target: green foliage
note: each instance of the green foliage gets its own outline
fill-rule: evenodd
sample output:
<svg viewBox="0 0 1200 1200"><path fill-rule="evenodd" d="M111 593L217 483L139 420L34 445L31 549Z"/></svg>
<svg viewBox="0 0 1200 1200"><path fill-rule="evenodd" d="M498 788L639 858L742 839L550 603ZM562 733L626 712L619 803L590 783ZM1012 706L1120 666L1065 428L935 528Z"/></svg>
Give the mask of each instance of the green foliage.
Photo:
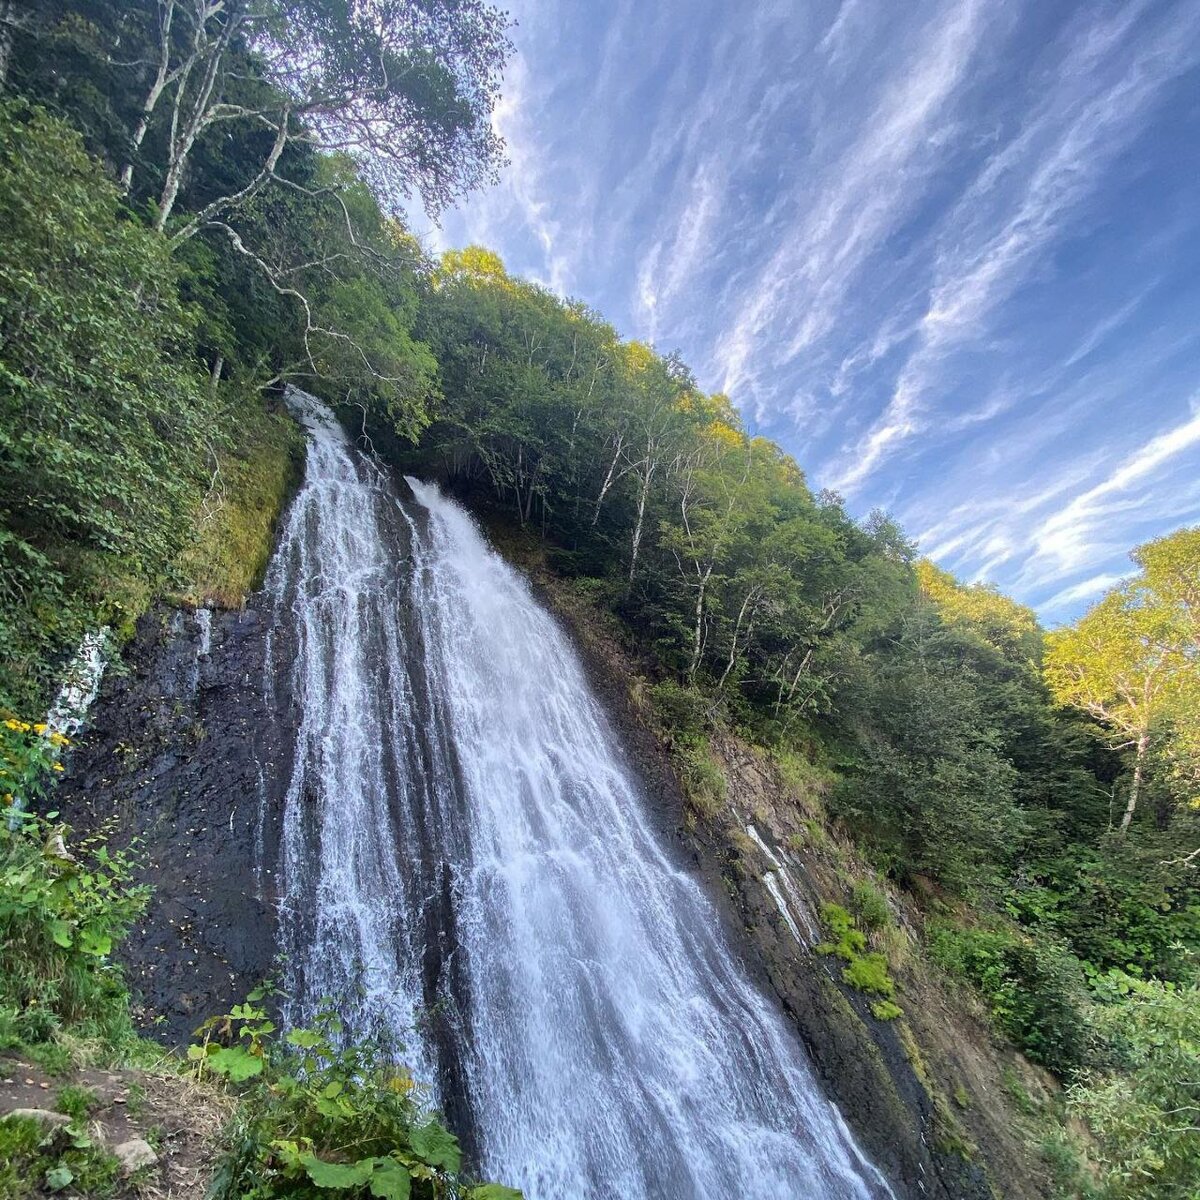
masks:
<svg viewBox="0 0 1200 1200"><path fill-rule="evenodd" d="M693 738L702 735L705 728L707 703L703 694L694 688L682 685L673 679L666 679L652 686L648 691L647 695L657 719L666 730L673 735Z"/></svg>
<svg viewBox="0 0 1200 1200"><path fill-rule="evenodd" d="M870 994L890 998L894 993L895 985L888 972L888 964L885 956L879 952L871 952L857 956L850 961L842 974L846 983L860 991Z"/></svg>
<svg viewBox="0 0 1200 1200"><path fill-rule="evenodd" d="M96 1108L102 1103L96 1093L90 1088L74 1085L67 1085L58 1089L55 1100L56 1109L77 1121L85 1121Z"/></svg>
<svg viewBox="0 0 1200 1200"><path fill-rule="evenodd" d="M857 928L855 918L842 906L832 902L822 904L821 915L822 921L832 940L819 944L817 948L820 953L833 954L849 962L864 951L867 943L865 934Z"/></svg>
<svg viewBox="0 0 1200 1200"><path fill-rule="evenodd" d="M177 298L175 267L162 240L120 215L120 195L66 124L12 100L0 103L0 675L9 703L26 703L44 696L54 664L89 622L119 620L105 574L153 578L164 571L182 544L201 480L213 415L188 358L190 319Z"/></svg>
<svg viewBox="0 0 1200 1200"><path fill-rule="evenodd" d="M859 991L881 998L870 1006L876 1017L882 1020L891 1020L901 1015L902 1010L892 1002L895 992L895 983L890 974L886 956L879 951L867 951L867 936L857 925L855 917L841 905L829 902L822 905L821 918L830 939L815 946L818 953L837 956L846 963L842 976L844 982Z"/></svg>
<svg viewBox="0 0 1200 1200"><path fill-rule="evenodd" d="M10 780L46 772L43 761L49 740L34 732L15 734L11 726L25 724L11 719L5 723L4 769L16 794L0 811L0 1030L9 1044L46 1042L62 1027L113 1045L133 1040L123 980L110 956L113 948L144 908L148 891L132 882L134 863L129 853L110 851L101 835L67 846L67 827L53 824L53 812L45 817L14 807L14 800L26 803L44 791L42 783L13 784ZM23 765L13 736L37 739L27 743L24 753L36 766Z"/></svg>
<svg viewBox="0 0 1200 1200"><path fill-rule="evenodd" d="M375 1044L345 1045L337 1015L324 1011L311 1028L292 1028L281 1041L261 1002L263 993L256 993L226 1016L212 1018L199 1029L202 1039L187 1051L198 1075L215 1074L237 1088L241 1096L240 1116L212 1189L217 1200L264 1200L275 1197L312 1197L336 1191L350 1197L378 1197L388 1200L455 1198L463 1200L519 1200L520 1193L496 1184L471 1185L461 1175L461 1154L457 1140L421 1102L421 1092L405 1068L394 1065L394 1055Z"/></svg>
<svg viewBox="0 0 1200 1200"><path fill-rule="evenodd" d="M1162 1200L1193 1200L1200 1171L1200 987L1179 988L1117 976L1109 986L1118 994L1098 1009L1097 1022L1112 1047L1113 1068L1086 1072L1071 1088L1068 1095L1070 1110L1085 1118L1098 1144L1099 1195L1108 1200L1131 1200L1137 1196Z"/></svg>
<svg viewBox="0 0 1200 1200"><path fill-rule="evenodd" d="M98 1200L120 1194L122 1182L118 1160L92 1142L79 1121L62 1130L50 1132L35 1119L8 1117L0 1121L0 1196L5 1200L28 1200L48 1194L59 1194L94 1197Z"/></svg>
<svg viewBox="0 0 1200 1200"><path fill-rule="evenodd" d="M1194 987L1200 932L1200 529L1183 530L1134 551L1138 572L1075 626L1044 638L1031 612L986 586L965 586L925 561L882 513L854 523L834 495L813 496L798 465L769 441L749 435L728 397L704 394L680 359L622 339L600 315L509 275L497 255L478 247L448 252L436 266L390 212L402 176L437 204L484 177L498 150L487 115L506 48L503 16L487 4L373 7L368 23L355 8L318 0L216 7L207 19L179 8L167 52L173 70L198 46L215 53L212 94L168 85L140 126L160 26L152 0L53 0L15 27L6 102L0 103L0 705L35 711L83 630L105 621L124 631L156 594L235 605L257 581L296 466L297 430L262 392L293 380L339 406L386 461L441 478L551 543L545 555L653 661L649 705L676 753L693 820L718 816L727 786L707 736L732 726L770 749L812 845L827 845L824 811L840 819L887 876L937 903L949 891L1013 922L933 931L933 954L983 993L999 1025L1038 1061L1078 1078L1077 1110L1094 1125L1110 1196L1171 1192L1194 1166L1163 1114L1196 1101L1161 1089L1168 1069L1196 1079L1174 1000ZM244 1011L207 1044L201 1066L245 1092L244 1141L228 1163L227 1194L426 1194L456 1188L446 1143L381 1058L346 1060L328 1029L275 1054L265 1016ZM124 860L96 844L67 848L52 825L22 817L0 842L0 1034L51 1066L66 1061L52 1034L67 1023L119 1040L129 1017L109 950L143 900ZM892 927L884 893L863 881L846 908L827 906L825 946L882 1020L900 1015L883 953ZM14 716L0 728L0 794L44 808L59 746ZM344 82L339 109L311 123L304 105L318 79ZM1122 1041L1106 1022L1123 1012L1132 1030L1117 1060L1093 1060L1096 1045ZM1148 981L1117 1003L1102 993L1115 967ZM235 107L179 141L194 102ZM368 97L384 106L354 139L338 139ZM369 1134L361 1155L339 1152L338 1120ZM207 40L224 20L253 21L218 48ZM408 18L423 31L418 62L400 35ZM1088 979L1104 999L1096 1035ZM265 173L283 108L282 152ZM258 55L260 31L286 53ZM477 1200L501 1200L506 1190L485 1184ZM287 1058L315 1061L290 1077ZM314 1078L343 1091L313 1094ZM128 167L128 193L112 183Z"/></svg>
<svg viewBox="0 0 1200 1200"><path fill-rule="evenodd" d="M851 904L858 919L867 930L881 930L890 923L891 917L887 899L883 892L870 881L864 879L856 882L853 888Z"/></svg>
<svg viewBox="0 0 1200 1200"><path fill-rule="evenodd" d="M692 811L702 818L711 820L718 813L726 795L727 781L724 773L714 757L707 738L701 735L676 737L672 743L676 760L680 767L685 794Z"/></svg>
<svg viewBox="0 0 1200 1200"><path fill-rule="evenodd" d="M1120 828L1127 829L1136 813L1146 769L1146 754L1163 742L1179 784L1200 783L1200 757L1193 757L1194 731L1200 723L1200 529L1184 529L1133 551L1142 573L1109 592L1073 626L1058 630L1047 637L1045 677L1057 701L1088 713L1108 729L1116 746L1134 749L1132 771Z"/></svg>
<svg viewBox="0 0 1200 1200"><path fill-rule="evenodd" d="M962 929L945 925L936 928L930 940L931 955L946 971L977 986L988 1003L994 1021L1034 1060L1066 1076L1088 1063L1096 1042L1092 1006L1081 965L1061 944L1047 937L1032 938L1008 927Z"/></svg>
<svg viewBox="0 0 1200 1200"><path fill-rule="evenodd" d="M285 411L265 411L258 397L245 397L223 414L223 426L230 431L227 449L215 450L212 483L196 512L194 538L181 554L176 568L181 581L181 599L195 605L216 603L226 607L239 607L249 592L260 585L270 556L276 521L297 480L304 447L300 429Z"/></svg>

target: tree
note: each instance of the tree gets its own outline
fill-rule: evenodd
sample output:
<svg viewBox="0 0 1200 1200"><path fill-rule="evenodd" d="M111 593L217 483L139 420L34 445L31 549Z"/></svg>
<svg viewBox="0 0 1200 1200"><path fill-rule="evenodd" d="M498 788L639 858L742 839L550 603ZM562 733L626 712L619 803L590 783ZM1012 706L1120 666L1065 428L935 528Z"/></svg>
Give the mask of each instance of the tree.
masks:
<svg viewBox="0 0 1200 1200"><path fill-rule="evenodd" d="M1200 537L1197 530L1185 530L1137 549L1133 557L1143 568L1142 574L1111 591L1073 626L1056 631L1047 638L1044 675L1057 702L1083 709L1113 733L1114 747L1134 750L1134 766L1120 830L1127 830L1136 811L1152 743L1168 721L1180 725L1186 739L1200 716L1200 641L1197 637L1197 594L1200 589Z"/></svg>
<svg viewBox="0 0 1200 1200"><path fill-rule="evenodd" d="M193 150L206 132L240 125L267 130L271 136L257 172L238 189L215 197L176 234L181 237L246 201L274 179L284 148L293 140L354 157L378 197L393 205L415 189L433 214L487 179L500 159L501 146L489 120L508 46L505 14L480 0L380 0L368 6L348 0L143 0L147 43L136 66L153 68L129 136L129 151L120 174L127 189L133 185L138 159L156 122L159 126L161 186L156 207L155 226L164 229L173 213Z"/></svg>
<svg viewBox="0 0 1200 1200"><path fill-rule="evenodd" d="M852 821L899 877L921 872L959 891L996 880L1018 848L1025 821L1015 801L1016 772L1005 753L1005 731L988 702L991 658L979 656L978 643L968 632L943 623L932 603L920 596L860 663L842 705L858 731L860 748L835 796L835 806Z"/></svg>

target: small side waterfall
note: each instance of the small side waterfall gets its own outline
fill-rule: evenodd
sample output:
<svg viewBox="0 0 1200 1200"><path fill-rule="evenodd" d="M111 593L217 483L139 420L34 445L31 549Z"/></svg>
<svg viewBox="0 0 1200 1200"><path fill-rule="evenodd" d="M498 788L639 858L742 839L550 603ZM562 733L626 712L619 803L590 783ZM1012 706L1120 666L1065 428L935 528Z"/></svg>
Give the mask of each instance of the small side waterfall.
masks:
<svg viewBox="0 0 1200 1200"><path fill-rule="evenodd" d="M437 1099L467 1136L484 1173L525 1189L531 1200L738 1197L878 1198L890 1193L818 1086L798 1041L726 944L716 913L696 881L674 862L647 820L643 799L565 635L461 508L416 479L407 500L348 441L318 402L296 392L291 401L311 433L306 480L290 511L270 574L280 719L294 725L280 853L281 922L293 1019L302 1019L326 996L336 996L353 1030L397 1035L418 1075L436 1081Z"/></svg>

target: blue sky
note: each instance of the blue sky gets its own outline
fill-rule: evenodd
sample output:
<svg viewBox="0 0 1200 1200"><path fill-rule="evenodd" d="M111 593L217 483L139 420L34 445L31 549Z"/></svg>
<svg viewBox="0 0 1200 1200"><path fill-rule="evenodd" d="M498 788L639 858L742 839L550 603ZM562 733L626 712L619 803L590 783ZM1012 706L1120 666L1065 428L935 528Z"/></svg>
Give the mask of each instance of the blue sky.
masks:
<svg viewBox="0 0 1200 1200"><path fill-rule="evenodd" d="M433 249L479 241L499 251L511 269L597 307L626 335L682 351L706 389L728 391L752 429L780 441L805 469L813 486L839 489L853 513L887 507L932 558L964 579L993 581L1055 622L1075 616L1127 570L1129 547L1200 517L1200 0L910 0L575 2L514 0L516 54L496 119L512 159L499 184L446 216L439 231L418 220Z"/></svg>

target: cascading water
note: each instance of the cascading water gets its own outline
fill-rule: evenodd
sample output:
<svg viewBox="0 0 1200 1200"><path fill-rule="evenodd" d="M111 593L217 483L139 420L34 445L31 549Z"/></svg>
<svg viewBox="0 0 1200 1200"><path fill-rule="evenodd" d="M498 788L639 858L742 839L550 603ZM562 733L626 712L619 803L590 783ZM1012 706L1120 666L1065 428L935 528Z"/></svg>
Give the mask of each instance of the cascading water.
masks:
<svg viewBox="0 0 1200 1200"><path fill-rule="evenodd" d="M881 1197L890 1193L816 1083L798 1042L726 945L716 913L695 881L672 862L647 821L642 799L566 637L513 570L490 550L469 516L430 485L408 480L416 502L401 500L389 480L351 447L329 414L312 398L293 393L292 402L311 433L306 480L291 509L268 581L275 603L274 638L286 641L280 687L295 727L280 849L281 924L293 1018L303 1018L324 996L335 996L353 1029L400 1035L416 1072L436 1081L437 1098L468 1136L482 1172L524 1189L530 1198Z"/></svg>

